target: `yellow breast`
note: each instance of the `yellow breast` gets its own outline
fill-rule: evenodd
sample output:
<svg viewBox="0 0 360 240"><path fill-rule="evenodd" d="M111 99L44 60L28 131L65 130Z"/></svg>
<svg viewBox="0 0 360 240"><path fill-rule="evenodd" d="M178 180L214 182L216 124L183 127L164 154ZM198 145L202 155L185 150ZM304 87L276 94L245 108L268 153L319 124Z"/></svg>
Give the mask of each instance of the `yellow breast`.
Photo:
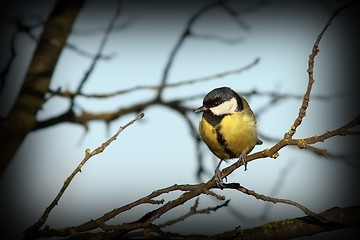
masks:
<svg viewBox="0 0 360 240"><path fill-rule="evenodd" d="M213 126L206 121L205 118L202 118L199 127L200 136L209 148L218 158L223 159L228 159L235 158L239 157L242 152L245 152L247 154L253 149L257 142L256 121L252 113L237 112L232 114L225 116L219 124L215 126Z"/></svg>

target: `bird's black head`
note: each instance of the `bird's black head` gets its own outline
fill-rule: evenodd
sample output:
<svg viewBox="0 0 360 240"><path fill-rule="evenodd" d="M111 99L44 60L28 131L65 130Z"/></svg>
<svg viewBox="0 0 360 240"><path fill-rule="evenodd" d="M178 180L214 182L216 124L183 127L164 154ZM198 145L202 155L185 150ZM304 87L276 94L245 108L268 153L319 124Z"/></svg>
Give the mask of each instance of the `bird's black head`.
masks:
<svg viewBox="0 0 360 240"><path fill-rule="evenodd" d="M243 102L241 97L235 92L230 88L224 87L214 89L208 93L205 97L203 101L203 105L194 111L197 112L204 112L203 116L211 125L215 126L219 124L224 117L235 112L241 111L243 108Z"/></svg>
<svg viewBox="0 0 360 240"><path fill-rule="evenodd" d="M205 108L210 108L218 106L223 103L231 99L231 98L235 98L237 100L237 104L238 106L237 111L241 111L243 107L242 100L238 94L230 88L228 87L219 87L221 88L216 88L209 92L205 97L203 101L203 106L207 107Z"/></svg>
<svg viewBox="0 0 360 240"><path fill-rule="evenodd" d="M209 92L205 97L203 101L203 106L207 107L208 108L215 107L226 101L227 101L234 97L236 98L239 97L237 93L232 90L231 88L226 87L222 87L220 88L216 88Z"/></svg>

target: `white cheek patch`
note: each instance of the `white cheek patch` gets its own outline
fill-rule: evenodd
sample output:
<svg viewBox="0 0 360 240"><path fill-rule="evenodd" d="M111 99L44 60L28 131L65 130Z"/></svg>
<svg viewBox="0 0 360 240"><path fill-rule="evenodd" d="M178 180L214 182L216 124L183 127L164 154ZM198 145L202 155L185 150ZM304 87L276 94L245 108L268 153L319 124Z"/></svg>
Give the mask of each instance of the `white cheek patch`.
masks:
<svg viewBox="0 0 360 240"><path fill-rule="evenodd" d="M230 100L226 101L219 105L215 107L210 108L210 110L214 115L218 115L218 116L226 114L230 114L235 112L237 108L237 102L235 98L231 98Z"/></svg>

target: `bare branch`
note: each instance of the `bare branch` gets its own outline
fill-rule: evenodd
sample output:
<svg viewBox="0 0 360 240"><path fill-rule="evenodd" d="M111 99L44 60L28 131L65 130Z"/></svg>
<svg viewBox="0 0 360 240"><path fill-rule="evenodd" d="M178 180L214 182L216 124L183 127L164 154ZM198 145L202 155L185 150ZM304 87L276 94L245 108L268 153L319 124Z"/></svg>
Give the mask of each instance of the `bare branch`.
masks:
<svg viewBox="0 0 360 240"><path fill-rule="evenodd" d="M214 212L219 209L223 207L227 206L230 201L230 200L225 201L223 204L218 205L214 207L210 207L203 209L198 210L199 200L199 198L198 197L195 201L194 205L191 207L189 212L185 214L184 215L172 220L170 220L162 224L157 225L157 227L161 228L176 224L177 223L181 221L183 221L189 217L198 214L209 214L212 212Z"/></svg>
<svg viewBox="0 0 360 240"><path fill-rule="evenodd" d="M243 41L243 39L239 37L237 38L227 38L220 35L212 34L208 34L202 33L204 34L198 33L193 33L192 32L191 37L195 39L205 40L209 40L216 41L227 44L235 44L242 43Z"/></svg>
<svg viewBox="0 0 360 240"><path fill-rule="evenodd" d="M274 182L273 186L269 193L269 196L276 196L286 182L286 179L288 175L294 166L294 163L291 161L290 160L280 172L279 173L276 182ZM265 219L266 219L268 214L270 210L272 205L269 203L270 204L265 204L263 211L260 217L260 218Z"/></svg>
<svg viewBox="0 0 360 240"><path fill-rule="evenodd" d="M142 238L147 237L173 239L244 239L248 240L261 239L267 240L276 239L289 239L306 236L310 236L319 233L331 231L339 229L360 227L360 206L354 206L352 207L340 208L338 207L329 209L318 214L321 218L330 220L326 223L317 221L307 216L290 219L281 220L267 223L260 226L245 229L238 227L231 231L213 235L198 235L200 234L183 235L175 233L161 231L159 227L153 224L144 227L142 232L121 233L112 231L106 232L88 232L76 234L77 239L113 239L121 237L124 238Z"/></svg>
<svg viewBox="0 0 360 240"><path fill-rule="evenodd" d="M157 90L165 88L171 88L207 81L220 79L227 76L241 73L249 69L258 64L260 58L256 58L250 63L243 67L210 75L208 76L186 80L184 80L172 83L168 83L157 85L142 85L136 86L126 89L104 94L88 94L80 92L61 91L61 89L53 90L49 89L49 93L54 96L59 96L68 98L72 98L76 96L81 96L89 98L107 98L140 90ZM197 97L201 97L200 95Z"/></svg>
<svg viewBox="0 0 360 240"><path fill-rule="evenodd" d="M332 14L320 33L317 38L313 46L312 51L309 57L308 66L307 73L308 71L308 82L307 89L303 98L302 104L299 111L298 115L290 129L284 136L286 138L292 138L296 131L298 126L300 125L304 117L305 117L307 108L309 104L312 86L315 81L313 76L315 59L319 51L319 45L322 38L324 34L328 28L331 24L333 20L340 12L354 4L354 2L345 5L335 10Z"/></svg>
<svg viewBox="0 0 360 240"><path fill-rule="evenodd" d="M88 121L97 120L102 120L106 122L109 122L120 117L130 113L137 113L142 111L146 108L152 105L157 104L157 102L151 101L135 104L129 107L121 108L116 111L112 112L95 113L87 112L83 111L80 115L76 115L71 109L68 111L50 119L42 121L38 121L36 125L33 130L41 129L52 126L59 123L66 122L76 123L81 125L87 128Z"/></svg>
<svg viewBox="0 0 360 240"><path fill-rule="evenodd" d="M118 131L110 138L99 147L94 150L90 153L90 149L86 149L84 158L71 174L66 178L62 187L56 197L46 209L38 221L31 227L26 230L26 234L31 236L35 234L46 221L49 215L52 210L58 203L61 197L67 188L70 184L72 180L78 172L81 172L81 169L90 158L104 151L109 144L116 139L121 132L136 121L144 117L144 113L140 113L136 118L132 120L122 127L120 127Z"/></svg>
<svg viewBox="0 0 360 240"><path fill-rule="evenodd" d="M267 223L261 226L247 229L235 229L232 231L221 234L215 235L214 238L219 239L235 239L233 238L242 239L262 239L266 240L275 239L290 239L305 236L309 236L326 231L330 231L346 227L360 227L360 206L353 206L355 207L341 208L332 208L318 214L317 215L324 219L328 219L329 223L318 222L313 220L306 216L300 218L288 219Z"/></svg>
<svg viewBox="0 0 360 240"><path fill-rule="evenodd" d="M302 205L294 201L286 199L276 198L268 196L262 195L264 194L259 194L254 191L241 186L237 186L239 187L234 188L248 195L250 195L258 199L269 202L276 203L282 203L294 206L298 208L304 212L305 214L321 221L324 219L319 218L319 216L315 213L309 209Z"/></svg>
<svg viewBox="0 0 360 240"><path fill-rule="evenodd" d="M191 33L191 29L196 21L200 18L200 16L209 10L215 7L219 6L220 3L217 1L206 5L201 8L191 16L186 25L185 28L181 34L180 38L178 40L170 53L169 57L164 68L163 73L161 79L161 84L159 85L165 85L168 80L169 71L172 66L174 59L176 55L179 51L185 40ZM161 96L163 88L159 88L157 96L158 99L161 99Z"/></svg>
<svg viewBox="0 0 360 240"><path fill-rule="evenodd" d="M238 12L233 9L226 1L221 1L221 6L230 16L234 21L236 23L242 28L246 30L249 30L250 28L239 16Z"/></svg>
<svg viewBox="0 0 360 240"><path fill-rule="evenodd" d="M78 55L86 57L95 58L103 60L109 60L113 59L116 55L115 53L107 54L107 55L96 53L98 54L94 54L82 49L74 44L68 42L65 47L69 48L70 49L77 53Z"/></svg>
<svg viewBox="0 0 360 240"><path fill-rule="evenodd" d="M117 19L120 14L121 6L120 2L118 2L116 10L112 18L109 23L108 27L106 29L96 54L93 59L90 65L88 70L87 70L79 84L79 85L76 91L77 93L81 92L84 85L87 81L88 81L89 77L94 70L99 60L102 55L102 53L108 39ZM74 102L74 97L77 95L73 95L75 96L71 99L70 110L73 106Z"/></svg>
<svg viewBox="0 0 360 240"><path fill-rule="evenodd" d="M48 87L58 59L77 15L83 3L83 0L77 0L75 1L57 1L52 12L49 16L39 40L32 59L27 71L18 96L6 119L0 119L0 143L1 149L0 174L4 171L28 133L32 131L36 123L36 114L41 108L45 100L45 94L47 93Z"/></svg>
<svg viewBox="0 0 360 240"><path fill-rule="evenodd" d="M75 29L72 34L80 36L86 36L91 35L102 34L105 27L103 26L99 26L101 27L91 27L87 29ZM128 20L126 22L118 24L116 24L112 27L112 31L114 32L117 31L121 31L129 27L131 22L132 21Z"/></svg>

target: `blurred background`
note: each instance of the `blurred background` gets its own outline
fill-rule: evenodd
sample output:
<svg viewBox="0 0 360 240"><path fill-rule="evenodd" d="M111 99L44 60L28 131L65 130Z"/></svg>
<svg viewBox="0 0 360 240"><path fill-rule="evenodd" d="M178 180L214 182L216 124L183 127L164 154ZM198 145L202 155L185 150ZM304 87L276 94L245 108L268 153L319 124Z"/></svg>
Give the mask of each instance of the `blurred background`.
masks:
<svg viewBox="0 0 360 240"><path fill-rule="evenodd" d="M204 95L215 87L228 86L246 97L258 119L259 132L265 144L255 147L253 153L270 147L283 137L295 120L308 82L307 67L309 55L316 38L334 9L342 5L344 1L225 1L238 14L233 16L222 8L216 7L204 12L191 27L192 35L186 38L176 53L169 71L167 84L206 77L244 67L259 59L258 63L246 70L220 78L163 89L163 101L181 99L184 106L192 110L201 106ZM73 226L98 217L113 209L134 201L158 189L177 184L194 184L210 179L218 161L202 143L199 150L189 124L183 115L163 105L154 105L143 110L146 117L128 128L102 153L90 159L72 182L46 222L51 227ZM26 228L35 223L56 195L66 179L82 159L86 148L95 149L137 114L133 113L122 116L110 122L90 121L87 129L80 125L66 122L35 131L28 135L0 180L2 229L18 239ZM213 1L195 1L190 4L183 1L136 1L122 1L121 11L103 51L105 57L99 60L82 90L85 94L106 94L142 85L159 85L170 55L192 15ZM358 204L359 149L355 146L356 136L336 137L314 146L327 149L335 157L326 159L311 152L293 147L282 148L278 159L259 159L248 164L248 171L244 172L242 167L228 177L228 182L236 182L258 193L293 200L319 213L333 207L344 207ZM356 84L359 37L355 35L359 28L354 18L360 8L356 6L343 12L333 21L320 44L320 52L315 61L315 82L307 115L294 137L301 138L317 135L344 125L359 113L357 103L359 99ZM88 0L84 5L76 21L68 41L69 47L64 48L50 84L50 90L75 91L90 65L103 37L104 32L115 12L118 2ZM11 37L17 28L9 19L19 18L30 27L46 20L56 1L37 1L21 2L21 7L15 1L2 11L1 66L2 70L11 55L10 45L13 40L16 51L15 58L1 91L1 116L5 117L17 95L36 45L35 39L41 34L42 26L31 28L31 34L19 33L14 41ZM196 215L163 230L184 233L202 233L213 234L231 230L238 226L245 228L257 226L270 221L303 216L303 212L290 205L266 203L241 193L229 190L216 190L230 200L229 205L207 215ZM83 111L95 113L110 112L152 99L157 92L149 88L102 99L83 97L76 97L74 110L80 115ZM59 115L69 108L69 99L48 94L49 99L36 117L41 121ZM132 222L156 207L144 205L113 219L111 223ZM185 214L194 204L195 199L171 211L154 223L161 223ZM199 208L213 207L223 203L209 196L200 196ZM201 115L189 111L186 116L196 128ZM177 192L161 197L168 201L178 197L182 193ZM352 231L340 230L330 234L339 236ZM316 239L326 239L330 233L318 234Z"/></svg>

